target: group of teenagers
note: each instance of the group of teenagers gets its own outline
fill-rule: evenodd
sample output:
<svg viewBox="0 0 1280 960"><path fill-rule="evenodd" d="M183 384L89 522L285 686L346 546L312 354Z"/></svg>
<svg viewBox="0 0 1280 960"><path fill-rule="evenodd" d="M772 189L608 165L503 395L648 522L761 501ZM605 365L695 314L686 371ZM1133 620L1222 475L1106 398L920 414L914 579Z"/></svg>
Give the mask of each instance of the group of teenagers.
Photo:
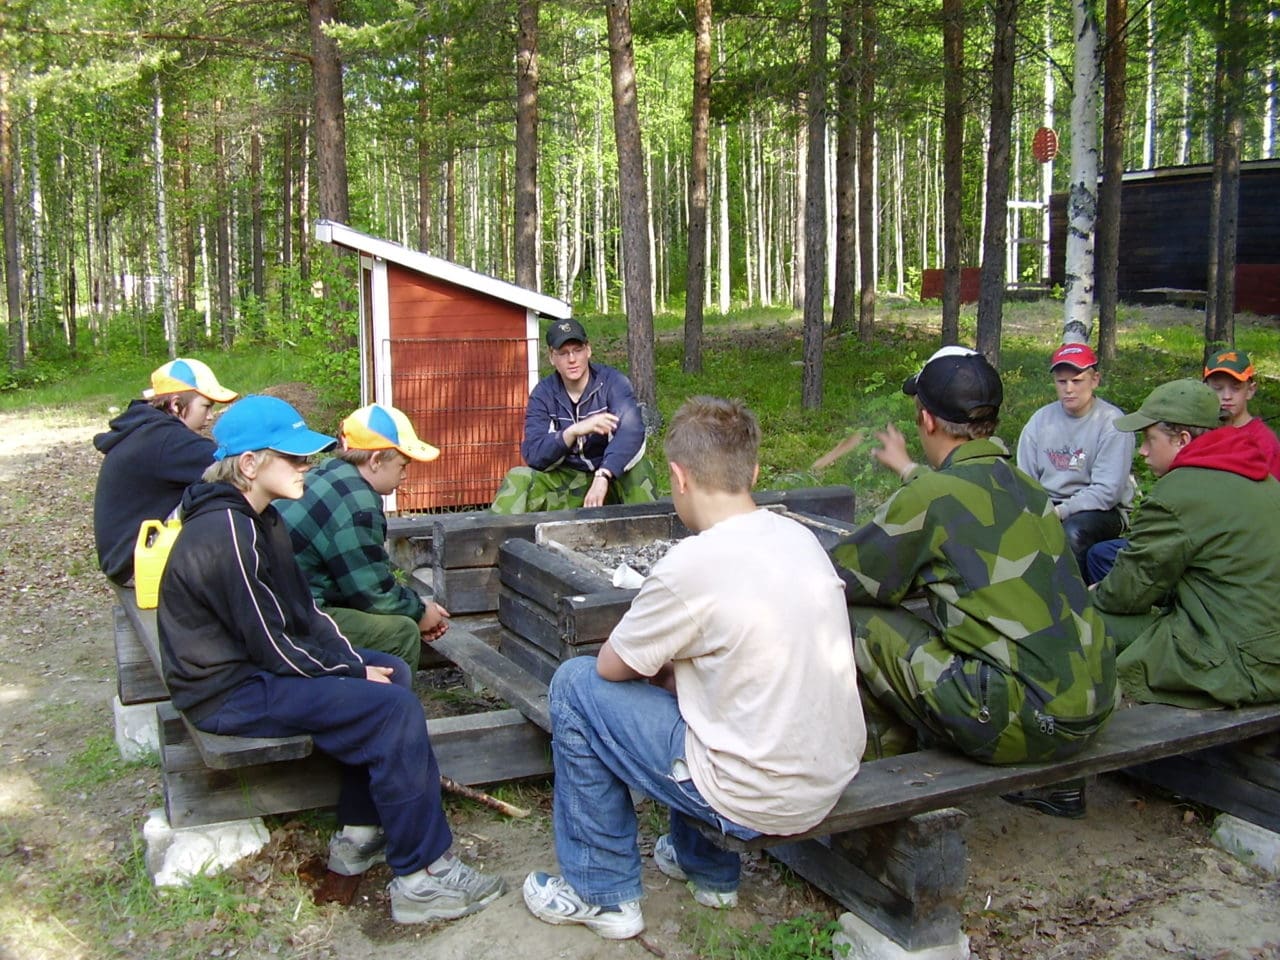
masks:
<svg viewBox="0 0 1280 960"><path fill-rule="evenodd" d="M827 551L803 524L754 503L761 427L741 401L691 397L672 416L663 440L674 509L691 532L656 563L598 656L566 660L551 679L554 845L560 873L530 872L521 893L533 916L621 940L643 932L641 855L634 798L640 793L670 808L668 828L651 847L652 863L709 908L736 905L741 861L706 834L740 838L803 833L820 822L867 760L938 744L991 764L1060 761L1089 746L1122 697L1205 708L1280 700L1280 441L1247 407L1257 387L1249 357L1233 349L1210 358L1202 379L1161 384L1128 416L1098 396L1097 358L1086 344L1063 344L1048 363L1059 399L1034 413L1013 455L995 435L1004 394L1000 375L980 353L944 346L904 383L926 465L914 462L902 431L888 425L871 455L902 482L871 520ZM266 737L308 733L345 771L328 867L351 876L387 862L392 918L409 923L461 918L502 896L506 882L455 857L422 707L410 686L421 646L448 630L449 612L399 584L386 551L382 497L396 489L410 463L438 457L400 410L374 403L347 416L336 438L314 432L285 400L260 395L238 399L202 437L213 404L236 400L202 362L177 359L152 374L152 387L94 440L104 457L95 504L95 529L103 572L127 585L139 522L176 512L183 523L161 579L157 617L164 671L174 705L204 731ZM501 484L492 509L519 512L654 499L657 479L645 456L645 423L625 375L593 360L585 329L566 319L546 331L552 372L530 394L522 458ZM1084 816L1084 784L1079 781L1005 796L1048 815ZM1132 515L1134 434L1156 481Z"/></svg>

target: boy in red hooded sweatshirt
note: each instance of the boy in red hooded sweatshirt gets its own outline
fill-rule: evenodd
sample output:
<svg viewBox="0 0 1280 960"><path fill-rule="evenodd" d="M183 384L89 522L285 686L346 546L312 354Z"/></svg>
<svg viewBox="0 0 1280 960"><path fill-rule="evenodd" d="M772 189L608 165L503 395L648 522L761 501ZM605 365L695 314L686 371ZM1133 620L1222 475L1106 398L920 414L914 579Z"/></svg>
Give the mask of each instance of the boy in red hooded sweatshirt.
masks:
<svg viewBox="0 0 1280 960"><path fill-rule="evenodd" d="M1270 475L1267 453L1250 431L1219 427L1219 398L1206 384L1180 379L1155 388L1138 411L1114 421L1115 429L1143 431L1140 450L1157 481L1133 518L1128 545L1118 555L1111 571L1095 586L1094 599L1118 648L1117 673L1125 694L1134 700L1190 707L1232 706L1280 700L1280 553L1275 546L1280 536L1280 482Z"/></svg>

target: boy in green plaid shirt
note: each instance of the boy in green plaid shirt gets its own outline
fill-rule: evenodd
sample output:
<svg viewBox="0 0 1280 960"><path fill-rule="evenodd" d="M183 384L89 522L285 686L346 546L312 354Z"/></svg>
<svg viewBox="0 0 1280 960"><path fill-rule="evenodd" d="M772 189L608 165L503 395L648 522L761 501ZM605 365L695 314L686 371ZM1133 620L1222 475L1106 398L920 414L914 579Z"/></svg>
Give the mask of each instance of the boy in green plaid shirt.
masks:
<svg viewBox="0 0 1280 960"><path fill-rule="evenodd" d="M415 592L397 581L385 545L387 523L381 500L399 486L411 461L427 462L439 456L439 450L419 439L406 415L392 407L373 403L354 412L341 423L339 453L307 473L302 499L275 502L288 527L299 564L307 576L314 601L354 645L389 653L401 658L416 671L423 641L431 642L446 631L449 613L440 604L423 601Z"/></svg>

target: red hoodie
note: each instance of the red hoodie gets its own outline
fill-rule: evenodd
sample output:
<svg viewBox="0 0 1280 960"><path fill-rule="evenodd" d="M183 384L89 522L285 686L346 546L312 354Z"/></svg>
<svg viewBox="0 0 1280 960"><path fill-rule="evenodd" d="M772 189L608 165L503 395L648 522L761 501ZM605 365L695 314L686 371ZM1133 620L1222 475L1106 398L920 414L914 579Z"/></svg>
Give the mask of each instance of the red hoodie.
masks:
<svg viewBox="0 0 1280 960"><path fill-rule="evenodd" d="M1270 453L1256 434L1246 429L1224 426L1209 431L1191 440L1175 457L1170 466L1170 471L1182 467L1198 467L1236 474L1255 481L1264 480L1271 472Z"/></svg>

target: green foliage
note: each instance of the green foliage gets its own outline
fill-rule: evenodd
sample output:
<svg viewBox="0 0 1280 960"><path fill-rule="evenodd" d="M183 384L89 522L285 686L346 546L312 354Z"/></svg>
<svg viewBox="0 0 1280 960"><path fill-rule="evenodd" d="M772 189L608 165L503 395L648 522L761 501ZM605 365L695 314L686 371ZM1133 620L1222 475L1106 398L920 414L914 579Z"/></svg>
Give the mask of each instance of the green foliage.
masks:
<svg viewBox="0 0 1280 960"><path fill-rule="evenodd" d="M693 945L696 954L703 960L818 960L848 954L848 945L835 946L832 938L841 930L838 922L816 914L804 914L772 926L757 923L745 931L730 926L718 914L698 916Z"/></svg>
<svg viewBox="0 0 1280 960"><path fill-rule="evenodd" d="M158 757L153 755L148 760L136 762L126 761L121 758L113 736L107 733L98 733L85 738L83 748L70 759L68 763L57 769L54 775L63 791L70 792L81 792L114 781L140 766L158 767Z"/></svg>

